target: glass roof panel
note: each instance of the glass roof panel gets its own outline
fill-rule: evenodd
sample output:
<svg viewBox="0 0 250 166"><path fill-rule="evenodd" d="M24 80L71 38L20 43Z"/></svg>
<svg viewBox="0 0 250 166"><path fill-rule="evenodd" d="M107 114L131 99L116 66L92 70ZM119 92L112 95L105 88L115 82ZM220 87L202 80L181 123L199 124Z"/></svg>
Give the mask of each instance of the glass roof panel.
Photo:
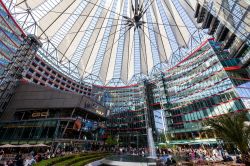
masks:
<svg viewBox="0 0 250 166"><path fill-rule="evenodd" d="M45 60L57 69L77 80L92 83L96 83L104 85L126 85L135 83L142 78L149 77L154 71L165 70L171 67L183 58L190 46L195 47L194 43L198 44L204 34L200 29L193 17L194 11L194 3L189 0L84 0L13 0L10 9L21 26L27 33L31 33L37 35L44 44L39 53Z"/></svg>

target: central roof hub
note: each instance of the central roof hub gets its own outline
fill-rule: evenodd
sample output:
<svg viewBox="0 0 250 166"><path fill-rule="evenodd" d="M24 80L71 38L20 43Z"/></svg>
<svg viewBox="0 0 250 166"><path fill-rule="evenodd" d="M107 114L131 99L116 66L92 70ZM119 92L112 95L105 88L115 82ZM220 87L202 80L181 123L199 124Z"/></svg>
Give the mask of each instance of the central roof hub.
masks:
<svg viewBox="0 0 250 166"><path fill-rule="evenodd" d="M141 18L141 16L139 15L135 15L134 18L135 22L139 22Z"/></svg>

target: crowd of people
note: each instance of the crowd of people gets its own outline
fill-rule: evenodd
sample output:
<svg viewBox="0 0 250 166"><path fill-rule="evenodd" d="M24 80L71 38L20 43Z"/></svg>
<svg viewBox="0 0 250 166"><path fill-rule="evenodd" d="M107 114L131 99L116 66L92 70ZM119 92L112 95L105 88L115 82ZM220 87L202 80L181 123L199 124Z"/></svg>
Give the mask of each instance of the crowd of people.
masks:
<svg viewBox="0 0 250 166"><path fill-rule="evenodd" d="M49 159L51 157L51 153L49 149L48 148L46 152L41 151L43 152L39 153L32 150L28 153L20 151L14 156L12 157L5 157L5 159L2 163L2 165L7 166L31 166L40 161L45 159ZM2 155L3 153L2 158L4 155L4 151L2 150L1 149Z"/></svg>
<svg viewBox="0 0 250 166"><path fill-rule="evenodd" d="M196 163L201 163L205 161L208 162L220 162L220 161L224 162L233 161L237 163L242 163L240 156L236 154L231 155L225 150L221 146L215 147L206 147L202 146L196 147L189 146L189 147L165 148L156 148L156 162L158 166L165 165L171 165L176 164L177 161L184 161ZM26 150L25 152L18 151L15 156L11 159L5 160L4 166L31 166L40 161L48 159L59 156L86 151L99 151L106 152L108 151L118 155L127 155L140 156L145 157L149 155L149 149L145 147L135 148L137 147L123 147L119 146L107 147L97 145L99 146L91 146L86 148L88 149L81 150L75 147L67 148L59 148L53 152L47 147L39 150L29 149L29 151ZM4 157L5 153L3 149L0 152L0 162Z"/></svg>
<svg viewBox="0 0 250 166"><path fill-rule="evenodd" d="M148 154L148 149L146 148L138 148L128 147L124 147L120 146L122 147L116 146L118 147L113 147L109 150L112 152L119 155L132 155L141 156L145 156L145 154Z"/></svg>
<svg viewBox="0 0 250 166"><path fill-rule="evenodd" d="M2 165L7 166L31 166L38 162L42 160L46 160L52 158L60 156L65 156L65 155L77 153L87 151L100 151L101 148L103 152L104 151L107 151L100 144L96 143L88 143L82 148L76 147L71 145L63 147L61 146L56 147L55 145L52 149L52 147L34 148L10 148L0 149L0 166ZM7 151L5 153L4 149L5 150Z"/></svg>
<svg viewBox="0 0 250 166"><path fill-rule="evenodd" d="M215 147L211 146L186 146L188 147L167 148L156 148L156 154L157 158L156 159L157 165L161 166L162 165L174 165L179 161L183 161L195 163L200 164L198 163L213 162L229 162L242 163L241 157L238 151L237 150L232 153L233 152L227 153L229 152L220 146ZM121 147L120 147L115 147L111 148L112 153L113 152L120 155L129 155L148 156L149 154L149 149L144 147L144 148Z"/></svg>
<svg viewBox="0 0 250 166"><path fill-rule="evenodd" d="M191 162L199 164L209 162L230 162L234 161L236 163L242 163L242 161L240 155L236 153L236 154L231 155L224 149L220 146L216 147L208 147L200 146L195 148L193 147L187 147L183 148L179 147L174 149L170 148L159 148L157 149L158 159L159 166L162 165L168 165L175 164L176 162L173 158L177 159L178 161L182 161Z"/></svg>

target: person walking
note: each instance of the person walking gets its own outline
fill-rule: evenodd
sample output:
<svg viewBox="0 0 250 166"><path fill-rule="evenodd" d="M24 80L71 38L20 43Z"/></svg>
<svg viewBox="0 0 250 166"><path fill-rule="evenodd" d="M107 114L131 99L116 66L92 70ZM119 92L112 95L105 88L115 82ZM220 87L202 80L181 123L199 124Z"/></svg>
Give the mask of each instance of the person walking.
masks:
<svg viewBox="0 0 250 166"><path fill-rule="evenodd" d="M19 152L16 156L15 158L16 162L16 166L23 166L23 160L21 152Z"/></svg>
<svg viewBox="0 0 250 166"><path fill-rule="evenodd" d="M4 150L2 149L1 148L0 155L0 162L3 158L4 154Z"/></svg>

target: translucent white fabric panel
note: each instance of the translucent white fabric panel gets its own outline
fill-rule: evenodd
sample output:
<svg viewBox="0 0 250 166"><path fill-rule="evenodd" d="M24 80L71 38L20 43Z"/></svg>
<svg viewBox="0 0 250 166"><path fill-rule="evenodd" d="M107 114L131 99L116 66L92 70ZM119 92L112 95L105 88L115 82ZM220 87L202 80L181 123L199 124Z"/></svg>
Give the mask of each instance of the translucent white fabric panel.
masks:
<svg viewBox="0 0 250 166"><path fill-rule="evenodd" d="M156 19L156 23L157 22L159 25L155 24L157 25L154 26L157 26L158 33L158 37L160 37L160 42L158 43L162 43L162 45L159 50L161 55L159 56L161 56L163 60L160 62L164 62L168 61L168 60L171 55L173 51L170 45L170 40L169 40L166 32L164 26L159 26L160 25L163 25L164 23L159 12L160 11L156 9L158 8L157 6L154 2L153 4L154 14Z"/></svg>
<svg viewBox="0 0 250 166"><path fill-rule="evenodd" d="M168 0L164 0L165 5L162 6L164 6L164 10L167 16L168 16L169 24L172 25L171 28L180 47L187 47L187 39L185 39L180 28L176 25L179 25L179 21L178 23L177 20L176 20L174 15L175 15L174 9L172 9L170 2Z"/></svg>
<svg viewBox="0 0 250 166"><path fill-rule="evenodd" d="M99 60L97 58L96 60L98 53L101 43L101 41L104 36L105 30L105 28L101 28L100 33L99 31L98 37L96 41L96 44L94 44L94 47L92 51L91 56L86 66L85 72L86 71L87 73L91 73L93 69L94 65L95 62ZM105 18L103 25L103 27L106 27L107 26L107 22L110 20L106 19Z"/></svg>
<svg viewBox="0 0 250 166"><path fill-rule="evenodd" d="M171 2L173 1L168 1L169 3L165 3L168 5L169 11L170 9L172 16L173 14L174 19L178 26L177 27L181 33L182 37L183 35L183 40L184 38L186 45L189 41L190 37L191 36L189 31L184 22L184 20L182 20L182 18L180 14L177 10L176 6ZM166 2L166 0L164 1ZM178 37L177 38L178 40Z"/></svg>
<svg viewBox="0 0 250 166"><path fill-rule="evenodd" d="M110 34L112 34L109 38L109 40L106 48L106 52L101 66L100 73L100 78L104 83L105 84L109 82L112 79L114 71L115 64L115 60L118 43L119 42L115 42L119 39L119 37L121 26L119 23L121 23L117 20L122 18L120 16L116 14L114 18L114 20L113 25L117 25L118 26L112 26L112 28ZM116 13L120 13L120 12L122 9L123 1L121 0L119 0L118 5L119 5L116 10ZM118 31L117 32L117 33L114 32ZM107 50L108 49L110 50Z"/></svg>
<svg viewBox="0 0 250 166"><path fill-rule="evenodd" d="M115 59L117 47L117 41L116 43L114 42L118 40L119 34L114 32L117 31L121 28L121 26L116 24L119 22L115 20L114 23L118 26L113 26L110 33L111 34L109 37L108 43L106 49L103 61L101 66L100 73L100 77L102 81L106 83L107 82L110 80L111 80L113 75L115 62ZM107 81L107 76L108 74L110 79ZM110 50L107 50L108 49Z"/></svg>
<svg viewBox="0 0 250 166"><path fill-rule="evenodd" d="M42 18L38 21L39 25L42 28L37 30L37 35L40 36L45 33L46 34L48 35L46 32L54 23L58 23L60 28L60 26L69 16L68 14L64 14L64 11L65 13L67 9L71 11L72 12L76 6L75 5L72 9L71 6L77 1L62 0L60 3L55 6L52 10L56 12L49 12ZM51 36L54 34L50 34L49 36ZM61 18L61 19L58 18L62 17ZM55 27L56 29L56 26Z"/></svg>
<svg viewBox="0 0 250 166"><path fill-rule="evenodd" d="M128 80L131 80L134 74L134 42L130 42L129 45L129 52L128 67ZM134 39L134 31L132 31L134 30L130 31L130 41L133 41Z"/></svg>
<svg viewBox="0 0 250 166"><path fill-rule="evenodd" d="M149 32L148 28L144 27L143 26L143 30L145 34L144 35L145 49L147 60L147 64L144 65L147 65L148 71L150 73L154 65L153 61L153 57L151 48L150 41L146 36L150 36L149 33ZM143 17L143 20L147 20L146 17L146 13Z"/></svg>
<svg viewBox="0 0 250 166"><path fill-rule="evenodd" d="M197 27L198 27L198 25L194 17L194 14L195 8L193 8L192 2L191 4L189 0L179 0L180 3L185 10L187 14L192 21L193 24ZM192 0L194 4L197 4L196 0Z"/></svg>
<svg viewBox="0 0 250 166"><path fill-rule="evenodd" d="M33 9L39 6L45 2L47 1L45 0L16 0L16 4L17 6L26 10L29 9Z"/></svg>
<svg viewBox="0 0 250 166"><path fill-rule="evenodd" d="M89 26L93 23L92 20L94 18L88 17L87 18L83 25L77 34L74 40L73 40L71 45L67 51L65 55L68 57L70 57L72 62L77 65L78 65L79 62L83 54L84 48L88 47L86 43L88 41L92 39L89 37L85 37L85 35L87 36L92 32L88 30L90 29ZM94 7L90 14L94 16L98 9L98 7ZM90 45L92 46L94 43L93 41ZM75 44L76 43L78 44Z"/></svg>
<svg viewBox="0 0 250 166"><path fill-rule="evenodd" d="M99 19L98 20L96 24L96 28L92 33L91 37L88 42L87 46L85 47L84 52L80 59L78 66L84 69L82 70L85 72L87 66L90 60L91 57L92 61L95 60L96 55L92 56L93 54L93 49L96 44L93 43L96 43L98 36L100 36L101 27L103 26L105 19L104 19L106 16L108 12L107 10L102 10L102 12ZM80 73L80 74L84 74L85 73ZM93 66L92 67L93 69Z"/></svg>
<svg viewBox="0 0 250 166"><path fill-rule="evenodd" d="M194 11L199 0L179 0L182 1L186 1L190 6L190 8L191 6L193 11Z"/></svg>
<svg viewBox="0 0 250 166"><path fill-rule="evenodd" d="M246 9L249 8L250 2L249 0L238 0L238 2L236 2Z"/></svg>
<svg viewBox="0 0 250 166"><path fill-rule="evenodd" d="M71 54L76 48L81 40L82 36L83 36L84 32L80 32L84 24L85 27L86 25L85 23L88 17L87 16L88 14L89 16L91 12L94 13L97 8L94 4L91 4L89 3L82 12L81 14L72 27L69 31L65 36L61 43L58 46L58 48L64 55L65 56L70 59L72 56L72 54ZM97 3L98 0L93 0L93 3ZM95 6L95 10L93 10L94 8ZM62 58L61 56L60 58Z"/></svg>
<svg viewBox="0 0 250 166"><path fill-rule="evenodd" d="M106 49L110 49L107 51L106 50L105 58L102 64L102 67L100 71L100 76L102 80L106 85L113 77L114 71L116 63L115 63L117 52L118 42L115 41L117 41L119 37L119 33L117 33L111 38L113 38L113 42L109 43L108 44ZM116 27L119 29L122 27L119 25Z"/></svg>
<svg viewBox="0 0 250 166"><path fill-rule="evenodd" d="M140 60L141 64L141 72L146 75L148 75L148 71L147 60L146 52L145 43L145 37L144 32L140 29L138 29L139 33L140 43L141 51L140 49L140 54L141 58L140 56L141 62ZM142 29L144 28L143 26Z"/></svg>
<svg viewBox="0 0 250 166"><path fill-rule="evenodd" d="M126 83L127 83L128 79L128 71L129 61L131 49L129 47L129 43L134 41L130 41L130 32L132 31L128 31L125 36L124 48L123 53L122 65L121 70L121 80Z"/></svg>
<svg viewBox="0 0 250 166"><path fill-rule="evenodd" d="M57 7L54 9L52 9L52 12L47 13L47 15L40 20L39 21L39 25L44 31L49 38L51 38L58 32L59 28L61 28L70 16L77 8L80 5L81 1L82 0L76 0L76 1L65 9L64 9L65 11L63 13L62 9L58 9ZM38 36L42 33L39 29L37 34Z"/></svg>

